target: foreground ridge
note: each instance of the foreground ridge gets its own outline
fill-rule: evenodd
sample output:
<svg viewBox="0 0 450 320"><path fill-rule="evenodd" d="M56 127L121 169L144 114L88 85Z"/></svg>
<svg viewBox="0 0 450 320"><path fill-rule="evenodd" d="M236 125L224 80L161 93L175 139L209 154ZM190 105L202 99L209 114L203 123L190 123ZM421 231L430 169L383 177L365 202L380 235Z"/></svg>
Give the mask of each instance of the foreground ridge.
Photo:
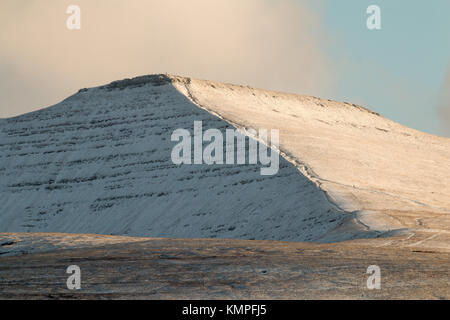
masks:
<svg viewBox="0 0 450 320"><path fill-rule="evenodd" d="M37 250L38 254L32 254L0 258L0 299L214 299L448 299L448 269L449 253L425 251L415 248L400 250L394 247L379 247L383 239L360 240L328 244L220 239L144 239L91 235L33 234L0 234L0 241L14 242L11 246L34 242L32 249L50 247L57 243L67 244L46 252ZM81 290L69 291L66 287L67 276L64 272L68 262L78 264L82 271ZM381 266L381 290L368 290L366 269L375 262Z"/></svg>

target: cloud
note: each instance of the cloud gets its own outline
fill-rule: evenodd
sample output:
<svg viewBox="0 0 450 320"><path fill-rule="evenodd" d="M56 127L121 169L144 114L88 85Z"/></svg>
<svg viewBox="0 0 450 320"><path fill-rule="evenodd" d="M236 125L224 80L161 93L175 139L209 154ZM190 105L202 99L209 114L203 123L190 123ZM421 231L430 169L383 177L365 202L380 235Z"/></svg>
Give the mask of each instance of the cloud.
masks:
<svg viewBox="0 0 450 320"><path fill-rule="evenodd" d="M438 108L439 117L441 121L441 125L443 130L446 135L450 136L450 68L449 68L445 79L440 91L439 99Z"/></svg>
<svg viewBox="0 0 450 320"><path fill-rule="evenodd" d="M264 0L192 0L188 1L170 0L95 0L48 0L44 1L28 0L2 0L0 6L0 102L0 117L15 115L55 103L80 88L103 84L115 80L138 75L167 72L180 75L241 84L270 89L325 96L333 86L334 77L323 49L327 39L321 27L321 22L314 12L297 1L291 0L270 1ZM81 31L71 31L66 28L66 8L75 2L81 9Z"/></svg>

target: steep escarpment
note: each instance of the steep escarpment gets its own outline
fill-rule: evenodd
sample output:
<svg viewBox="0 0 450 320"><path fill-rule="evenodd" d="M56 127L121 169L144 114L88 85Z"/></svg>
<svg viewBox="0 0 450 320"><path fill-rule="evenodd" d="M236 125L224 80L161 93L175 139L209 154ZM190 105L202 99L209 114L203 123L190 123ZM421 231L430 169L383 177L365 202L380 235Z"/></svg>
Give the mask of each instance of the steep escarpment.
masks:
<svg viewBox="0 0 450 320"><path fill-rule="evenodd" d="M226 165L214 164L177 165L171 161L171 152L176 142L171 142L171 135L176 129L183 128L192 131L194 121L202 121L204 130L214 128L223 131L234 126L230 123L199 107L175 86L176 78L165 76L148 76L111 83L105 86L82 90L55 106L17 117L0 120L0 200L2 204L0 232L48 232L89 233L157 237L269 239L299 241L318 241L339 240L372 235L362 228L356 226L339 233L333 232L353 216L335 206L321 189L287 160L281 158L278 173L271 176L261 176L261 164Z"/></svg>
<svg viewBox="0 0 450 320"><path fill-rule="evenodd" d="M0 232L60 232L109 234L154 237L268 239L296 241L333 241L392 234L392 230L408 232L408 245L425 244L442 247L448 246L450 223L450 140L425 134L397 124L361 106L312 97L261 90L243 86L165 75L153 75L118 81L96 88L84 89L55 106L18 117L0 120L0 200L2 204L0 215ZM192 131L194 121L202 121L203 130L239 128L245 133L253 129L278 129L280 136L280 169L274 176L261 176L261 164L227 164L173 164L170 153L176 143L171 141L171 133L180 128Z"/></svg>
<svg viewBox="0 0 450 320"><path fill-rule="evenodd" d="M357 223L369 230L386 232L402 230L421 239L417 244L449 249L450 238L450 139L426 134L406 127L384 118L380 115L356 104L328 100L314 97L276 92L252 88L247 86L226 84L209 81L173 77L175 86L199 106L240 128L274 128L280 130L280 150L282 155L327 194L329 200L353 215Z"/></svg>

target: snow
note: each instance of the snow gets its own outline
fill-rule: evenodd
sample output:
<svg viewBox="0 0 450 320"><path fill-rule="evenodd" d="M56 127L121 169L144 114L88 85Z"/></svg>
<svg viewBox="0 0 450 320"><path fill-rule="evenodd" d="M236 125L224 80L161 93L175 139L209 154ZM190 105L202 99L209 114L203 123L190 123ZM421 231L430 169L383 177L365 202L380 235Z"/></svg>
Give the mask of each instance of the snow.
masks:
<svg viewBox="0 0 450 320"><path fill-rule="evenodd" d="M332 241L378 236L384 232L409 229L448 234L450 206L450 139L429 135L401 126L359 106L312 97L281 93L182 77L159 75L114 82L106 86L84 89L55 106L17 117L0 120L0 232L48 232L87 233L155 237L200 238L229 238L298 241ZM175 143L170 141L170 135L177 127L192 130L194 120L202 120L204 128L274 129L280 129L280 170L275 176L260 176L260 165L174 165L169 157Z"/></svg>
<svg viewBox="0 0 450 320"><path fill-rule="evenodd" d="M238 127L253 128L280 128L280 147L282 155L327 194L331 202L353 215L357 223L370 230L383 232L408 228L420 231L450 234L450 139L427 134L402 126L358 105L333 101L314 97L267 91L243 86L224 84L208 81L177 78L175 85L180 91L192 96L197 104Z"/></svg>
<svg viewBox="0 0 450 320"><path fill-rule="evenodd" d="M152 240L152 238L126 237L124 236L113 236L81 234L53 233L0 233L0 256L2 257L49 252L60 250L99 247L110 245L129 243L133 243Z"/></svg>

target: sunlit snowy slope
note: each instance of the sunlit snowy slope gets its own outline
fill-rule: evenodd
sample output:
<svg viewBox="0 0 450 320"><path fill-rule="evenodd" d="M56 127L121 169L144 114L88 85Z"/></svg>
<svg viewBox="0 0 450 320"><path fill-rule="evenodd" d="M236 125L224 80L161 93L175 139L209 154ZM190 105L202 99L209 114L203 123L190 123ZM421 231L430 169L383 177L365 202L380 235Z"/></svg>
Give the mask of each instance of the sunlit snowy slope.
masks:
<svg viewBox="0 0 450 320"><path fill-rule="evenodd" d="M52 232L91 233L156 237L270 239L296 241L330 241L376 236L396 230L418 230L429 232L435 241L448 241L450 202L450 140L421 133L394 123L359 106L310 97L259 90L246 87L165 75L155 75L114 82L105 86L82 90L55 106L17 117L0 120L0 232ZM192 129L194 120L202 120L204 128L276 129L280 129L280 171L274 176L260 176L260 165L174 165L170 156L175 143L169 138L176 128Z"/></svg>

